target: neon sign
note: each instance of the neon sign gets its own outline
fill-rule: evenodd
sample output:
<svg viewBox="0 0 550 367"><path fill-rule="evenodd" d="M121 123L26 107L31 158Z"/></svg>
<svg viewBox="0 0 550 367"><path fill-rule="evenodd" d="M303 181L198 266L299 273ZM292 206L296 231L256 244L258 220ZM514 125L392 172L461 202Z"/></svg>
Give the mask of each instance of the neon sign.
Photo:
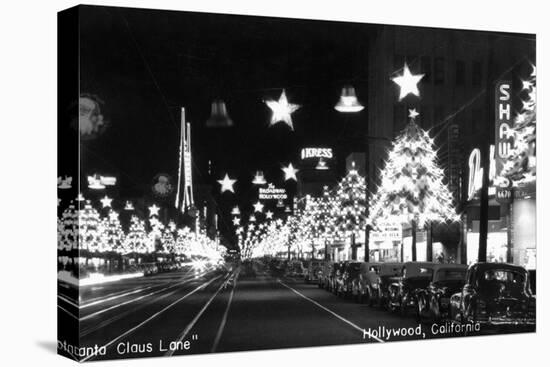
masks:
<svg viewBox="0 0 550 367"><path fill-rule="evenodd" d="M481 167L481 153L479 148L472 149L468 162L469 166L468 187L468 200L472 200L477 192L482 188L483 184L483 167ZM495 146L491 144L490 149L490 153L491 161L490 159L489 177L490 183L494 180L496 176L495 161ZM494 195L496 191L495 186L489 186L489 195Z"/></svg>
<svg viewBox="0 0 550 367"><path fill-rule="evenodd" d="M333 152L332 148L313 148L309 147L307 148L303 148L301 151L301 158L302 160L315 158L319 158L332 159L334 155L333 156Z"/></svg>

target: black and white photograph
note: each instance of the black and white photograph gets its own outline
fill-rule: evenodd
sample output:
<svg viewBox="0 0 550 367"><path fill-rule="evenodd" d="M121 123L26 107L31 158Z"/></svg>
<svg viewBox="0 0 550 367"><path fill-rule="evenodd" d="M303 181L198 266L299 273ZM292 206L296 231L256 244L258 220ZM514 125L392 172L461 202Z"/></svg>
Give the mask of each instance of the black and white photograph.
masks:
<svg viewBox="0 0 550 367"><path fill-rule="evenodd" d="M534 366L542 365L548 345L546 219L548 208L547 125L537 126L537 113L545 117L548 24L542 3L523 3L511 0L443 2L420 0L311 2L236 0L91 0L85 4L68 0L36 1L3 3L0 25L2 98L2 220L0 366L68 366L83 362L104 366L192 365L233 367L330 366Z"/></svg>
<svg viewBox="0 0 550 367"><path fill-rule="evenodd" d="M100 360L447 338L536 332L536 172L537 71L535 34L484 31L83 5L58 13L58 68L57 279L58 354L80 361Z"/></svg>

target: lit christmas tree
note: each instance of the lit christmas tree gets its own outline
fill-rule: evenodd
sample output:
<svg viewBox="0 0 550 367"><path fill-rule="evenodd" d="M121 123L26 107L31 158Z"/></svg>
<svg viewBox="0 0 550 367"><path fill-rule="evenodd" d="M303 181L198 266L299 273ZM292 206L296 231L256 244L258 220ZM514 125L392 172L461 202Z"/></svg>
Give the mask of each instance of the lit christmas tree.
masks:
<svg viewBox="0 0 550 367"><path fill-rule="evenodd" d="M124 248L124 239L125 235L122 229L120 222L118 218L118 213L112 210L111 209L108 216L101 221L103 222L102 229L102 246L103 251L111 251L115 252L119 254L123 254L126 252Z"/></svg>
<svg viewBox="0 0 550 367"><path fill-rule="evenodd" d="M138 253L142 254L147 253L149 248L148 244L149 240L145 229L144 221L139 219L136 215L131 217L131 221L129 230L124 242L124 246L125 250L129 253Z"/></svg>
<svg viewBox="0 0 550 367"><path fill-rule="evenodd" d="M536 152L535 148L536 140L536 73L534 69L529 79L523 82L523 89L527 94L527 98L523 103L522 111L516 116L513 127L514 137L514 145L504 164L501 172L501 176L511 181L514 186L521 186L536 180Z"/></svg>
<svg viewBox="0 0 550 367"><path fill-rule="evenodd" d="M66 251L77 250L78 248L77 236L78 232L78 215L77 211L73 202L71 201L70 205L64 210L58 224L58 249Z"/></svg>
<svg viewBox="0 0 550 367"><path fill-rule="evenodd" d="M86 250L92 253L101 251L102 249L101 242L102 224L99 213L96 209L94 209L89 201L85 201L84 208L78 211L78 228L79 246L80 250Z"/></svg>
<svg viewBox="0 0 550 367"><path fill-rule="evenodd" d="M326 241L330 241L334 239L335 235L335 230L334 215L336 211L337 201L330 193L328 186L323 187L323 195L317 199L313 214L315 226L315 233Z"/></svg>
<svg viewBox="0 0 550 367"><path fill-rule="evenodd" d="M366 217L366 185L365 178L358 174L353 162L352 167L344 178L340 182L337 187L336 194L336 203L334 215L334 223L337 233L340 238L350 238L352 247L352 258L355 259L356 254L355 241L357 236L364 232L367 224Z"/></svg>
<svg viewBox="0 0 550 367"><path fill-rule="evenodd" d="M174 254L176 249L175 245L176 243L174 236L170 228L165 228L161 238L162 246L162 252L168 254Z"/></svg>
<svg viewBox="0 0 550 367"><path fill-rule="evenodd" d="M433 222L458 220L458 217L452 203L453 199L450 191L443 181L444 173L437 163L437 156L432 138L414 122L414 116L403 131L394 141L384 168L381 173L381 181L376 194L371 201L369 221L375 227L380 224L397 223L411 225L413 233L412 254L413 261L416 261L416 228L422 228L427 224Z"/></svg>

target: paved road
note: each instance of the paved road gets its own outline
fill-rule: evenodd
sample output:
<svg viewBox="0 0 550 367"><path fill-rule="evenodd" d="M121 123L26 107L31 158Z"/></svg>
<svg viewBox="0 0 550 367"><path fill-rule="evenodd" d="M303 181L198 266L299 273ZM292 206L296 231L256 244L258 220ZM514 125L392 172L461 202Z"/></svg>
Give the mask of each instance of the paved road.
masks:
<svg viewBox="0 0 550 367"><path fill-rule="evenodd" d="M340 298L311 284L305 284L300 280L281 278L267 272L248 273L236 271L210 271L196 277L194 273L176 272L129 280L85 288L78 304L69 300L71 295L63 289L59 301L60 319L79 318L82 346L102 346L104 354L86 356L86 360L92 360L250 350L377 342L456 336L465 334L454 332L433 334L431 325L419 325L413 317L405 317ZM383 330L400 333L409 332L414 335L387 336ZM495 330L481 330L478 334L493 334Z"/></svg>

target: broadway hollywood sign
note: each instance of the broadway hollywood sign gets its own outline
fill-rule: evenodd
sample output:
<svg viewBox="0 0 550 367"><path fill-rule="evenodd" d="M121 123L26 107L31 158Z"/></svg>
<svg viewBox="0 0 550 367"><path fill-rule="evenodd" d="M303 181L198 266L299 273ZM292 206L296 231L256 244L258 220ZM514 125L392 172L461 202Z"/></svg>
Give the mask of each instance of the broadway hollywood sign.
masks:
<svg viewBox="0 0 550 367"><path fill-rule="evenodd" d="M285 188L280 188L276 187L271 183L269 183L267 187L264 188L260 187L259 190L259 199L262 200L286 200L288 197L288 195Z"/></svg>

